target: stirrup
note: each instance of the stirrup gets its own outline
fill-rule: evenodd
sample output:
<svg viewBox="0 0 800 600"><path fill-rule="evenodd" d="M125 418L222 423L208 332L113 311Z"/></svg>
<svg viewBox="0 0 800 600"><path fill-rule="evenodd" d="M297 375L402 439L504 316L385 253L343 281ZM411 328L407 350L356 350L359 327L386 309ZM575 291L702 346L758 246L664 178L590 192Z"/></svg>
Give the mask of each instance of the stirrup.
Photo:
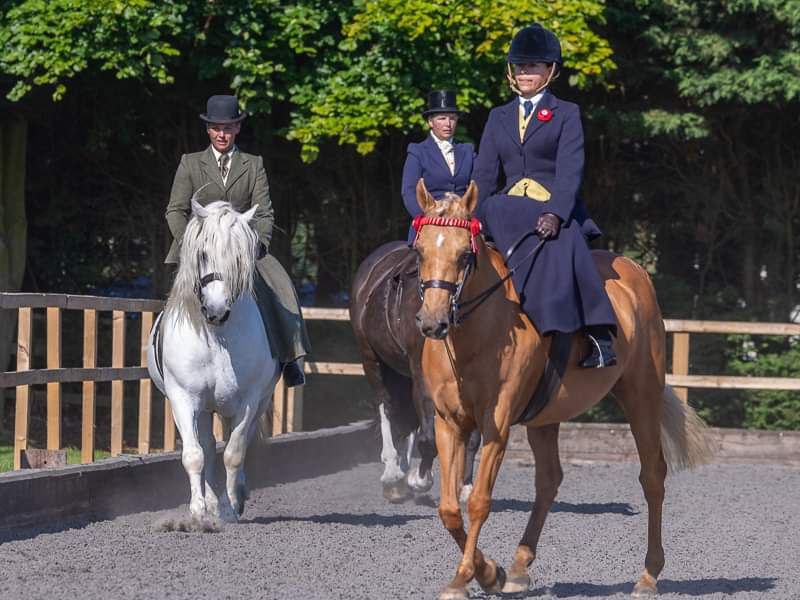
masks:
<svg viewBox="0 0 800 600"><path fill-rule="evenodd" d="M598 340L594 335L586 333L586 336L591 344L591 350L589 354L580 361L580 366L584 368L602 368L616 365L617 361L612 345L611 340Z"/></svg>

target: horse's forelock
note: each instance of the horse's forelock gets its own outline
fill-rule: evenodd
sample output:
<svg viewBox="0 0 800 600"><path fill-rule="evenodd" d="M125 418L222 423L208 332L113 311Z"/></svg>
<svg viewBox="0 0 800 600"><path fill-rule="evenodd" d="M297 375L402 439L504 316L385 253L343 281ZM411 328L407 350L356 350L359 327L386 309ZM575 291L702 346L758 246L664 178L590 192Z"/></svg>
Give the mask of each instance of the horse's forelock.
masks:
<svg viewBox="0 0 800 600"><path fill-rule="evenodd" d="M206 206L207 216L202 218L194 215L189 221L182 240L180 255L180 264L168 303L168 308L182 307L186 309L197 304L195 298L200 276L199 268L200 258L205 252L208 271L219 273L230 291L236 297L252 291L252 279L255 266L254 248L257 241L257 234L240 216L238 212L227 202L217 201ZM189 316L192 320L195 313L200 311L189 311Z"/></svg>
<svg viewBox="0 0 800 600"><path fill-rule="evenodd" d="M457 194L450 192L446 192L444 196L440 199L435 201L432 210L432 216L462 219L468 219L470 216L464 205L462 197Z"/></svg>

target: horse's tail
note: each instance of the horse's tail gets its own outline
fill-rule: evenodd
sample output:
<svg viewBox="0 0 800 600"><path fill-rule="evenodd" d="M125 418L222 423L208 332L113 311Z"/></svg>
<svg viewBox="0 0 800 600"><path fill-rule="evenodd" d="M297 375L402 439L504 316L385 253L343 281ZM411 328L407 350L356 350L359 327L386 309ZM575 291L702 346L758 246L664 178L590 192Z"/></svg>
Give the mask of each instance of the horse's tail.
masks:
<svg viewBox="0 0 800 600"><path fill-rule="evenodd" d="M661 429L662 433L662 447L667 464L672 472L688 469L710 462L716 452L716 448L707 425L689 404L681 400L675 393L671 386L666 385L663 393L664 403Z"/></svg>

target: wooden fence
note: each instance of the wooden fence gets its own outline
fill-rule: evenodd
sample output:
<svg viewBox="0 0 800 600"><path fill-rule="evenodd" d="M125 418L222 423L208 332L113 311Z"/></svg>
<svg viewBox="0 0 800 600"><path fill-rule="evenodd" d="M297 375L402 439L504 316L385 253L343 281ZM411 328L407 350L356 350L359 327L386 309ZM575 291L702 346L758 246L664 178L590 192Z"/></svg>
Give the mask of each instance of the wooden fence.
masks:
<svg viewBox="0 0 800 600"><path fill-rule="evenodd" d="M30 385L46 385L46 436L48 449L57 450L62 448L61 431L61 383L82 382L82 416L81 459L83 463L93 462L95 446L96 382L111 382L111 454L115 456L123 453L124 397L123 381L139 381L139 424L136 451L141 454L151 453L152 384L146 369L146 347L154 316L163 306L163 301L53 294L0 293L0 309L18 309L17 371L0 373L0 388L16 387L14 438L14 468L19 469L23 450L27 450L30 421ZM672 373L667 375L667 382L675 387L679 395L686 401L688 388L769 389L800 390L800 378L742 377L689 374L690 333L775 335L800 335L799 324L671 320L665 321L666 330L673 334ZM280 380L274 392L272 428L273 435L302 429L303 387L285 389ZM62 310L83 311L83 368L63 368L61 362ZM34 309L46 309L46 369L31 369L32 341L32 317ZM112 315L111 366L97 367L98 311L110 311ZM141 324L139 362L138 366L125 366L124 359L127 313L137 313ZM306 374L349 375L364 375L361 363L308 362L303 366ZM306 319L348 321L350 316L346 309L307 308L302 311ZM176 434L169 403L164 399L163 451L175 450ZM213 431L219 441L224 437L222 421L215 414Z"/></svg>

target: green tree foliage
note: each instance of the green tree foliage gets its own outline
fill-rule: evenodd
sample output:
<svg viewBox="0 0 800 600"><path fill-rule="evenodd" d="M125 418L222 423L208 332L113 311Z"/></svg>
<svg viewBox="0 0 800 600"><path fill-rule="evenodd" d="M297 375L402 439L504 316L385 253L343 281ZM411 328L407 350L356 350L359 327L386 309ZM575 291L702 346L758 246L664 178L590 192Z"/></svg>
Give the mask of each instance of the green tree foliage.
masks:
<svg viewBox="0 0 800 600"><path fill-rule="evenodd" d="M775 377L800 377L800 340L785 337L775 338L770 337L730 336L739 351L731 354L730 365L735 373L748 376ZM743 426L760 429L779 429L796 430L800 429L800 398L797 392L787 391L758 390L743 392L744 419Z"/></svg>

